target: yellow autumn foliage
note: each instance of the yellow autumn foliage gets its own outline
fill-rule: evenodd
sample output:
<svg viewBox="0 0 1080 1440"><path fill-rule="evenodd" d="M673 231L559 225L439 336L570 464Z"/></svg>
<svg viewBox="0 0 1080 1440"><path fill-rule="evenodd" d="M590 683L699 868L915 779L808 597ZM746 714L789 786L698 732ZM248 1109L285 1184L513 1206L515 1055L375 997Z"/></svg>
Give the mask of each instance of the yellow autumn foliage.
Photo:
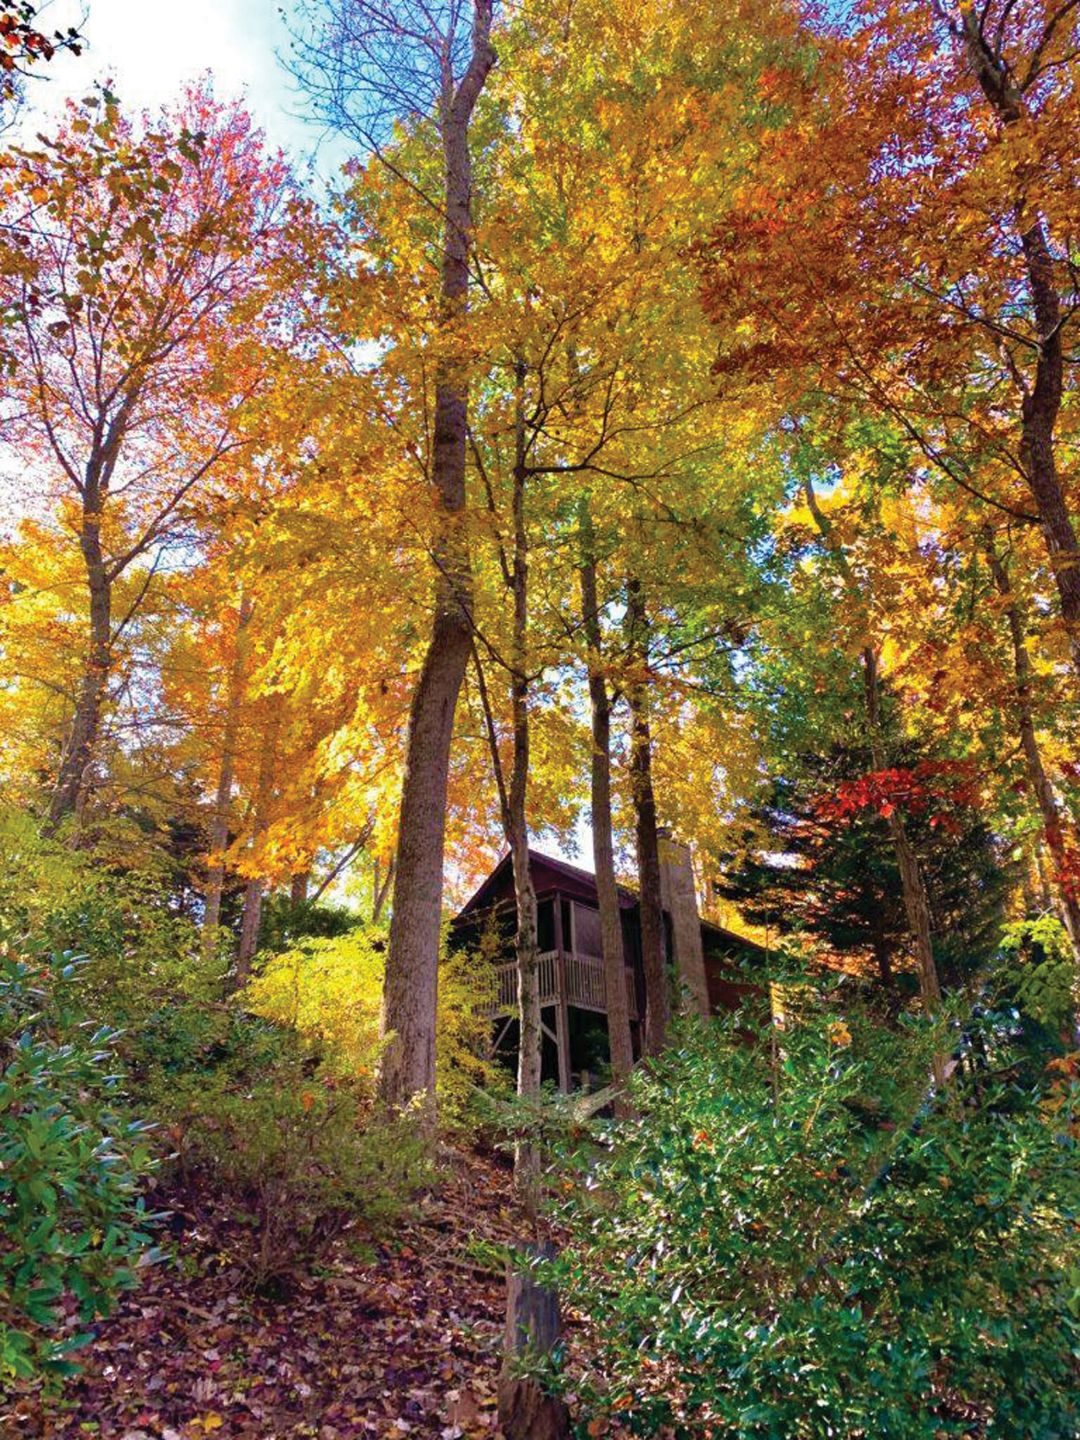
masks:
<svg viewBox="0 0 1080 1440"><path fill-rule="evenodd" d="M330 938L307 938L291 950L271 956L243 992L242 1003L254 1014L294 1029L318 1048L328 1073L372 1084L382 1045L379 1032L386 938L384 929L359 927L344 935ZM445 1120L460 1122L475 1086L498 1087L505 1082L501 1071L485 1058L491 1025L484 1006L494 993L494 972L480 957L445 952L440 967L437 1030L437 1091L440 1114Z"/></svg>

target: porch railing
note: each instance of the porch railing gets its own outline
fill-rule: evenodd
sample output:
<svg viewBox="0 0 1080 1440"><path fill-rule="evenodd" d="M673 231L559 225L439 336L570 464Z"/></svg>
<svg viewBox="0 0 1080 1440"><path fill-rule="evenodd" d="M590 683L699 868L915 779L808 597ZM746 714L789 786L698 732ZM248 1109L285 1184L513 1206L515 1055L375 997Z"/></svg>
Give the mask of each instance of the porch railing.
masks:
<svg viewBox="0 0 1080 1440"><path fill-rule="evenodd" d="M602 959L568 951L564 957L567 992L565 998L568 1005L602 1014L606 1012L606 995ZM497 999L486 1007L492 1015L513 1013L517 1004L517 967L513 962L497 966ZM538 978L541 1007L558 1003L558 951L548 951L538 956ZM637 1020L637 998L632 967L624 967L630 1018Z"/></svg>

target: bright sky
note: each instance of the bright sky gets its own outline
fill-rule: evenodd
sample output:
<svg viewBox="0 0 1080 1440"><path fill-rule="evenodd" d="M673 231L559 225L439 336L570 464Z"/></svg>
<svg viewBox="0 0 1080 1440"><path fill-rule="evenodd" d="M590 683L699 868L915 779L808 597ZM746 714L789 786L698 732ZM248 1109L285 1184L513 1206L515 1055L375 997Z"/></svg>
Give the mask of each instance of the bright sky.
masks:
<svg viewBox="0 0 1080 1440"><path fill-rule="evenodd" d="M350 151L339 141L320 141L319 131L303 120L305 103L276 57L289 46L279 0L51 0L41 6L40 23L47 32L77 24L88 41L81 58L62 55L38 71L49 78L28 83L26 123L36 129L45 128L49 114L59 110L65 99L87 93L94 80L112 76L115 91L127 109L153 109L176 96L184 84L211 70L220 96L244 95L255 119L273 145L288 149L299 161L319 146L318 170L330 175Z"/></svg>

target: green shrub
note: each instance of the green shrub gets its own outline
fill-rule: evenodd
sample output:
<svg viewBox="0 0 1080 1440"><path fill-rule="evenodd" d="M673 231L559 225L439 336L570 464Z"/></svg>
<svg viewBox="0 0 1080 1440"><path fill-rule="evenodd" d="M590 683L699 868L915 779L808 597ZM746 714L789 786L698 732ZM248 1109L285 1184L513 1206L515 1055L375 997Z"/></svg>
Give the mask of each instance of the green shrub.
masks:
<svg viewBox="0 0 1080 1440"><path fill-rule="evenodd" d="M425 1144L409 1120L381 1121L370 1114L359 1086L331 1075L313 1073L313 1062L299 1054L290 1059L278 1058L272 1070L258 1078L240 1078L228 1065L179 1077L159 1096L158 1108L176 1145L176 1161L185 1185L203 1189L218 1209L250 1229L250 1244L238 1248L232 1258L247 1271L254 1288L276 1289L301 1267L309 1267L343 1231L359 1219L375 1231L385 1229L400 1215L419 1187L431 1179Z"/></svg>
<svg viewBox="0 0 1080 1440"><path fill-rule="evenodd" d="M1017 1004L1025 1014L1051 1031L1064 1032L1071 1025L1080 1007L1080 991L1071 944L1061 921L1048 915L1009 924L1003 933L1002 949L1012 960L1009 971Z"/></svg>
<svg viewBox="0 0 1080 1440"><path fill-rule="evenodd" d="M1069 1067L1059 1060L1035 1090L1022 1088L1013 1052L1020 1031L1012 1016L988 1016L967 1026L962 1064L947 1097L926 1097L930 1052L942 1037L910 1024L893 1033L822 1003L770 1043L747 1046L718 1024L690 1031L672 1051L635 1074L632 1087L637 1117L568 1149L562 1220L572 1238L555 1271L565 1299L584 1319L583 1373L574 1377L587 1417L618 1416L634 1433L788 1440L865 1436L881 1440L932 1440L955 1433L1015 1440L1065 1440L1078 1432L1080 1328L1078 1091Z"/></svg>
<svg viewBox="0 0 1080 1440"><path fill-rule="evenodd" d="M135 1028L161 1004L181 998L208 1002L220 997L228 962L225 957L203 959L194 922L175 908L168 856L134 824L115 821L100 834L94 847L79 850L39 834L31 817L0 807L0 912L7 935L26 937L54 952L77 951L93 960L72 981L85 1013L106 1018L118 1026Z"/></svg>
<svg viewBox="0 0 1080 1440"><path fill-rule="evenodd" d="M330 938L308 938L284 953L267 956L240 1000L252 1012L296 1031L318 1047L328 1070L371 1091L381 1045L379 1031L387 936L384 929L357 926L345 934ZM445 954L440 966L437 1026L437 1091L440 1118L445 1127L463 1123L476 1085L503 1085L501 1072L482 1057L490 1034L490 1021L482 1007L494 984L492 969L466 954Z"/></svg>
<svg viewBox="0 0 1080 1440"><path fill-rule="evenodd" d="M222 1073L237 1081L267 1077L281 1062L291 1062L304 1048L300 1037L282 1026L248 1013L233 1003L201 1003L182 1000L163 1004L146 1016L138 1030L126 1033L120 1042L134 1082L155 1104L175 1086L177 1080L189 1075L218 1076Z"/></svg>
<svg viewBox="0 0 1080 1440"><path fill-rule="evenodd" d="M81 1023L70 998L80 967L76 960L51 961L15 955L6 944L0 948L0 1385L43 1371L65 1373L74 1368L70 1356L92 1336L63 1328L66 1306L71 1305L83 1327L109 1311L119 1292L134 1283L136 1267L154 1257L146 1230L149 1219L139 1194L140 1180L150 1167L144 1125L122 1118L116 1105L117 1075L113 1073L115 1033Z"/></svg>

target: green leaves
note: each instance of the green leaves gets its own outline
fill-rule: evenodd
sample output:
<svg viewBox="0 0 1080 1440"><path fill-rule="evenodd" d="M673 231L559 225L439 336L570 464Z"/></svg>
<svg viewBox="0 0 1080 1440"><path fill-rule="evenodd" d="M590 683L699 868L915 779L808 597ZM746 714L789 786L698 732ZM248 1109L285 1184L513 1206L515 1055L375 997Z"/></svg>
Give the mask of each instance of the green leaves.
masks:
<svg viewBox="0 0 1080 1440"><path fill-rule="evenodd" d="M560 1208L571 1237L558 1277L567 1303L584 1318L588 1375L573 1378L593 1415L621 1409L615 1399L631 1394L635 1433L698 1436L708 1421L723 1435L797 1440L868 1434L892 1440L928 1440L966 1432L977 1415L985 1436L1013 1440L1074 1433L1078 1415L1071 1374L1077 1344L1076 1279L1061 1262L1076 1251L1080 1213L1076 1131L1077 1087L1059 1066L1021 1086L1013 1061L1023 1037L1012 1014L988 1014L967 1022L956 1050L961 1062L948 1096L928 1094L929 1052L942 1041L926 1030L880 1028L837 988L822 987L794 1027L750 1045L719 1028L700 1029L634 1079L637 1118L568 1150L563 1163L586 1181ZM838 1047L833 1037L842 1023L852 1043Z"/></svg>
<svg viewBox="0 0 1080 1440"><path fill-rule="evenodd" d="M1034 919L1016 922L1006 927L1003 939L1003 949L1013 960L1016 998L1023 1010L1038 1022L1053 1030L1060 1030L1068 1025L1077 1008L1078 984L1075 964L1069 940L1063 925L1057 918L1047 914Z"/></svg>
<svg viewBox="0 0 1080 1440"><path fill-rule="evenodd" d="M93 1337L88 1332L65 1333L65 1322L72 1310L84 1324L108 1312L118 1291L135 1283L131 1264L149 1255L148 1215L138 1194L140 1180L150 1166L143 1126L122 1121L112 1104L117 1078L109 1073L116 1033L100 1028L89 1029L71 1016L68 990L80 966L51 958L52 979L43 986L41 956L32 963L3 946L0 955L0 1385L44 1371L63 1375L75 1368L69 1356Z"/></svg>

